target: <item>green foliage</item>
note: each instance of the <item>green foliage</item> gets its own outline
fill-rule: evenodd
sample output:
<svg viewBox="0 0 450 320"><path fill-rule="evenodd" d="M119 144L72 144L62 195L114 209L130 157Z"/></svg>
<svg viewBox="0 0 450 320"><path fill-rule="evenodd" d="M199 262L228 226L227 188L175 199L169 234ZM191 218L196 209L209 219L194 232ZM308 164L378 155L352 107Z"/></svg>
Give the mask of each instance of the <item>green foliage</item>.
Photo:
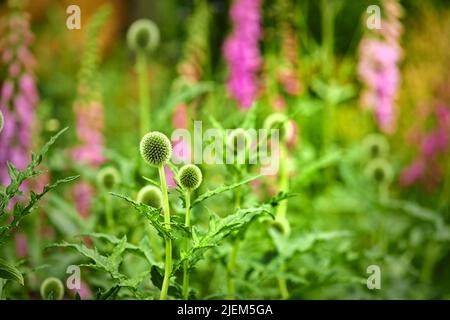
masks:
<svg viewBox="0 0 450 320"><path fill-rule="evenodd" d="M50 139L38 153L33 153L31 157L31 163L23 170L16 169L13 164L8 163L8 172L11 179L11 182L1 194L0 203L0 217L1 217L7 214L6 209L10 201L15 197L23 194L19 188L25 181L34 177L42 173L37 168L41 163L44 155L47 153L50 146L54 144L56 140L66 129L64 129ZM68 183L78 178L78 176L73 176L61 179L49 185L45 185L41 193L30 191L28 202L24 204L19 202L14 205L12 212L12 221L8 224L0 227L0 244L4 243L6 239L10 234L13 229L18 227L21 221L35 209L39 201L43 196L63 183Z"/></svg>
<svg viewBox="0 0 450 320"><path fill-rule="evenodd" d="M12 264L5 260L1 258L0 259L0 279L3 279L15 281L19 283L23 286L24 284L24 280L22 275L20 271Z"/></svg>
<svg viewBox="0 0 450 320"><path fill-rule="evenodd" d="M191 207L191 208L214 196L218 195L225 192L233 190L239 187L257 179L261 177L262 176L256 176L248 178L228 186L222 186L217 188L213 190L208 191L200 195L192 202Z"/></svg>
<svg viewBox="0 0 450 320"><path fill-rule="evenodd" d="M192 247L186 252L182 256L180 260L173 269L174 273L187 260L189 270L192 269L198 261L202 258L206 251L219 245L223 239L227 237L234 232L244 230L256 218L264 214L271 214L270 205L264 205L262 206L244 209L238 208L235 213L221 219L217 215L213 213L210 216L209 225L207 233L202 233L198 228L194 227L192 231Z"/></svg>
<svg viewBox="0 0 450 320"><path fill-rule="evenodd" d="M149 222L157 231L160 236L165 239L175 239L177 235L181 234L184 235L188 234L189 232L186 227L182 224L176 221L171 221L171 230L169 230L165 227L164 222L162 218L162 208L153 208L147 205L133 200L129 197L113 193L110 194L114 196L122 199L126 201L132 205L136 211L137 211L146 218Z"/></svg>
<svg viewBox="0 0 450 320"><path fill-rule="evenodd" d="M127 288L138 297L137 288L145 279L149 274L149 272L143 272L129 277L120 271L120 267L123 262L125 252L129 250L133 252L140 250L135 246L128 244L126 236L119 239L107 235L93 234L94 237L105 239L114 245L112 252L109 255L100 253L96 248L91 249L80 243L69 243L64 241L61 243L51 245L51 247L73 248L83 256L91 261L91 263L83 264L79 265L81 266L108 273L113 280L115 284L112 288L116 288L108 294L101 296L101 299L106 299L116 295L117 295L119 288Z"/></svg>

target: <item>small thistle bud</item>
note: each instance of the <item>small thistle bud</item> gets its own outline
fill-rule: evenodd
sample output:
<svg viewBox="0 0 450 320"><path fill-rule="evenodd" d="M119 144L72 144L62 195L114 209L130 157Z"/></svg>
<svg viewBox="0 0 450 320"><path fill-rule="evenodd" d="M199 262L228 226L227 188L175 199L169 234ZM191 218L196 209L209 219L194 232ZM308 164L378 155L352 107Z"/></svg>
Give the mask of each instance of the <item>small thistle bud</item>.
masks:
<svg viewBox="0 0 450 320"><path fill-rule="evenodd" d="M202 182L202 173L200 169L195 165L191 164L187 164L189 165L184 165L180 170L178 176L178 180L181 186L186 189L189 190L194 190L198 188Z"/></svg>
<svg viewBox="0 0 450 320"><path fill-rule="evenodd" d="M97 183L100 188L104 188L106 190L111 190L117 186L121 181L120 174L116 168L112 167L105 167L100 170L97 175Z"/></svg>
<svg viewBox="0 0 450 320"><path fill-rule="evenodd" d="M156 24L152 21L148 19L139 19L132 24L128 30L127 35L127 41L128 45L131 50L136 51L150 52L154 50L158 45L160 36L159 29Z"/></svg>
<svg viewBox="0 0 450 320"><path fill-rule="evenodd" d="M268 130L275 129L280 129L279 136L281 140L285 141L290 140L295 134L295 127L285 114L281 113L274 113L267 117L264 123L264 129Z"/></svg>
<svg viewBox="0 0 450 320"><path fill-rule="evenodd" d="M140 152L143 159L150 165L159 167L163 165L169 161L171 157L172 153L172 148L170 140L163 134L155 131L146 134L142 139L140 145Z"/></svg>
<svg viewBox="0 0 450 320"><path fill-rule="evenodd" d="M234 151L235 153L250 149L252 138L249 133L245 130L241 128L239 128L234 130L228 135L227 140L227 148Z"/></svg>
<svg viewBox="0 0 450 320"><path fill-rule="evenodd" d="M379 184L388 184L392 182L393 178L393 170L391 164L386 160L382 158L378 158L369 162L365 170L365 175L374 181Z"/></svg>
<svg viewBox="0 0 450 320"><path fill-rule="evenodd" d="M389 150L389 144L385 136L380 134L370 134L363 140L362 145L364 154L367 159L383 158L388 156Z"/></svg>
<svg viewBox="0 0 450 320"><path fill-rule="evenodd" d="M40 287L40 293L42 298L46 300L60 300L63 298L64 294L64 288L63 284L60 279L53 277L49 277L43 281Z"/></svg>
<svg viewBox="0 0 450 320"><path fill-rule="evenodd" d="M138 193L137 198L137 202L147 205L154 208L158 208L162 207L162 194L159 188L156 187L151 185L150 185L143 187Z"/></svg>
<svg viewBox="0 0 450 320"><path fill-rule="evenodd" d="M2 113L0 110L0 132L2 131L4 123L4 118Z"/></svg>

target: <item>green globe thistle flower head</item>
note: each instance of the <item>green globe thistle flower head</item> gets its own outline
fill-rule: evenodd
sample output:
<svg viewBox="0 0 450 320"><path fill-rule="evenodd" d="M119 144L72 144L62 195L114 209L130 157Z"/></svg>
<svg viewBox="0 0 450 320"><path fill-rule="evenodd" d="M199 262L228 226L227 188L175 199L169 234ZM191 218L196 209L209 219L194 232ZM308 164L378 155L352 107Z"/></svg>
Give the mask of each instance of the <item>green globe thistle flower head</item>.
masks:
<svg viewBox="0 0 450 320"><path fill-rule="evenodd" d="M295 128L293 124L285 114L281 113L274 113L269 115L264 122L263 128L267 130L275 129L279 129L279 136L281 140L286 141L291 140L295 133Z"/></svg>
<svg viewBox="0 0 450 320"><path fill-rule="evenodd" d="M148 19L140 19L133 22L133 23L128 30L127 35L127 43L130 49L134 51L148 52L152 52L158 46L160 38L159 28L157 26L154 22Z"/></svg>
<svg viewBox="0 0 450 320"><path fill-rule="evenodd" d="M4 118L2 113L0 110L0 133L3 129L4 123Z"/></svg>
<svg viewBox="0 0 450 320"><path fill-rule="evenodd" d="M154 208L161 208L162 206L162 194L160 190L160 189L155 186L151 185L149 185L140 189L137 196L137 202L141 203Z"/></svg>
<svg viewBox="0 0 450 320"><path fill-rule="evenodd" d="M102 168L97 174L97 183L99 187L104 189L107 190L111 190L121 183L121 179L120 174L116 168L110 166L108 167Z"/></svg>
<svg viewBox="0 0 450 320"><path fill-rule="evenodd" d="M202 178L203 179L201 170L195 165L191 164L187 164L182 167L179 171L178 176L178 181L183 188L187 190L194 190L198 188L202 182Z"/></svg>
<svg viewBox="0 0 450 320"><path fill-rule="evenodd" d="M393 181L394 175L393 169L390 163L386 159L382 158L378 158L370 161L367 165L365 171L365 175L370 179L374 181L379 184L389 184Z"/></svg>
<svg viewBox="0 0 450 320"><path fill-rule="evenodd" d="M42 298L46 300L60 300L63 298L64 294L64 287L62 282L60 279L53 277L49 277L43 281L40 287L40 293Z"/></svg>
<svg viewBox="0 0 450 320"><path fill-rule="evenodd" d="M251 147L252 139L251 135L245 130L241 128L239 128L234 130L228 135L227 140L227 148L235 152L235 153L240 152L247 150Z"/></svg>
<svg viewBox="0 0 450 320"><path fill-rule="evenodd" d="M149 164L153 166L159 167L163 165L169 161L172 155L172 146L170 140L163 134L159 132L155 131L146 134L142 139L140 143L140 153L143 159Z"/></svg>
<svg viewBox="0 0 450 320"><path fill-rule="evenodd" d="M369 135L365 137L362 143L362 146L365 158L367 159L384 158L388 156L389 150L389 144L385 136L381 134L374 133Z"/></svg>

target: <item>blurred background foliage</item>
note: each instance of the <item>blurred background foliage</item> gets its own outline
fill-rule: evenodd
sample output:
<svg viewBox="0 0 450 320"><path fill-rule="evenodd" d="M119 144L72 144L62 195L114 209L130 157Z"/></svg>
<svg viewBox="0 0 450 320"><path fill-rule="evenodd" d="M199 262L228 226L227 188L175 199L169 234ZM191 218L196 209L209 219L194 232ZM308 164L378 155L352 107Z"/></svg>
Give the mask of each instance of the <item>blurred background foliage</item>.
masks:
<svg viewBox="0 0 450 320"><path fill-rule="evenodd" d="M450 3L445 0L422 1L408 0L400 1L405 13L401 21L405 30L400 43L404 56L400 64L400 83L396 101L397 125L395 132L384 136L390 148L385 157L394 175L388 185L388 199L383 198L383 186L366 175L369 159L364 141L369 134L379 131L371 113L360 107L360 93L363 86L358 76L359 46L365 34L365 9L378 1L312 0L263 1L261 53L264 63L258 75L262 88L257 100L256 128L261 128L266 116L281 108L292 118L298 129L296 143L289 148L289 171L290 191L296 195L288 200L288 216L292 229L291 238L282 238L268 229L261 233L262 222L255 223L247 231L238 256L237 286L240 298L280 298L274 274L281 274L286 277L291 299L378 299L446 299L450 297L449 245L450 237L450 160L448 149L439 155L440 177L437 183L431 183L427 177L407 186L401 184L401 174L420 151L421 141L415 132L429 132L440 119L433 112L436 103L450 109ZM122 177L121 191L133 197L145 183L141 174L152 176L152 170L139 168L138 148L139 134L138 82L134 55L126 46L126 33L131 23L140 18L150 18L159 26L161 37L160 46L149 56L148 65L153 129L169 134L175 127L173 119L180 105L188 105L190 120L204 120L204 127L214 127L214 118L225 128L239 128L247 115L229 95L226 85L228 70L222 53L224 42L233 29L229 17L232 1L210 0L173 0L167 1L127 0L71 1L42 0L28 2L24 10L30 13L35 40L31 47L38 64L35 72L40 101L36 109L38 119L33 142L36 148L63 127L71 128L57 142L46 161L50 177L55 179L74 172L96 189L88 217L82 217L74 202L73 191L69 185L49 196L39 210L39 219L29 219L22 228L29 242L26 256L20 256L22 267L29 271L27 291L12 283L9 291L14 298L37 298L39 283L47 276L54 275L64 280L67 265L86 262L71 250L45 249L49 244L81 234L103 232L118 236L127 235L131 243L138 244L143 233L140 219L124 204L114 198L113 203L117 220L115 230L107 230L102 221L106 195L95 186L97 167L82 165L70 159L69 150L77 144L74 104L77 99L88 22L107 3L111 12L96 38L99 42L98 81L104 113L104 135L106 163L119 169ZM196 269L191 279L198 299L220 297L225 285L226 257L232 247L228 244L215 250ZM199 225L207 226L209 209L225 217L234 198L226 194L207 201L208 209L201 207L194 210L194 219ZM268 198L275 193L276 178L268 177L246 191L246 203ZM204 165L205 191L229 182L233 174L222 168ZM288 94L278 79L279 67L288 65L300 80L301 86L295 94ZM90 291L105 290L111 286L105 273L83 270L83 280ZM65 9L70 4L80 5L82 30L67 30ZM382 290L367 290L368 265L380 265L382 272ZM145 270L146 264L134 257L125 256L124 273ZM3 256L16 259L18 242L17 235L10 245L1 248ZM84 240L110 253L111 245L90 239ZM41 241L30 244L36 224L40 231ZM0 1L0 16L8 15L7 1ZM330 119L324 112L330 104L335 108ZM172 205L179 211L179 201L171 193ZM327 19L333 19L331 33L323 32L328 27ZM152 244L157 261L159 242ZM286 51L294 50L291 61ZM119 297L129 298L128 293L120 293ZM328 141L328 129L333 133Z"/></svg>

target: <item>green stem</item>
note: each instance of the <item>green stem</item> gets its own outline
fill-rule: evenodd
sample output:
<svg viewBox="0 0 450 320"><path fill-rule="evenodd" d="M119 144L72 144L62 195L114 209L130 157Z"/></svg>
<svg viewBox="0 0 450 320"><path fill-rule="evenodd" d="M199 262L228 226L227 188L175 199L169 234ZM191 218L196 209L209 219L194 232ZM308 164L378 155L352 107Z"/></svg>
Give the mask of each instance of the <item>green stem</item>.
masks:
<svg viewBox="0 0 450 320"><path fill-rule="evenodd" d="M280 160L279 178L278 191L281 192L288 192L289 188L289 175L287 163L287 158L288 154L286 145L282 142L280 145L280 156L279 154ZM288 202L287 204L287 199L280 201L281 202L277 205L275 220L281 222L285 229L283 230L285 235L289 234L289 225L286 216L287 208Z"/></svg>
<svg viewBox="0 0 450 320"><path fill-rule="evenodd" d="M105 210L107 226L110 231L113 227L114 221L113 214L113 210L112 206L111 197L105 194Z"/></svg>
<svg viewBox="0 0 450 320"><path fill-rule="evenodd" d="M235 299L236 293L234 277L235 270L236 266L237 254L239 249L240 241L239 237L237 237L234 242L231 253L230 254L229 260L227 268L227 288L228 292L227 297L228 300L233 299Z"/></svg>
<svg viewBox="0 0 450 320"><path fill-rule="evenodd" d="M280 293L281 293L281 297L284 301L285 300L289 299L289 292L287 286L286 280L284 276L279 276L277 277Z"/></svg>
<svg viewBox="0 0 450 320"><path fill-rule="evenodd" d="M162 300L166 300L169 286L170 278L172 270L172 242L170 238L166 238L165 241L166 254L165 259L165 270L163 282L161 290L160 299ZM158 168L160 179L161 188L163 199L163 206L165 227L167 230L171 230L170 223L170 211L168 197L167 187L165 174L163 164Z"/></svg>
<svg viewBox="0 0 450 320"><path fill-rule="evenodd" d="M183 267L183 291L182 295L185 300L188 300L189 296L189 281L188 262L184 260ZM186 192L186 207L185 226L190 229L190 208L191 204L190 193L188 189ZM186 252L189 250L190 242L188 238L186 241Z"/></svg>
<svg viewBox="0 0 450 320"><path fill-rule="evenodd" d="M323 63L323 71L325 76L329 76L334 66L334 26L335 14L334 5L333 1L325 0L321 0L321 19L322 29Z"/></svg>
<svg viewBox="0 0 450 320"><path fill-rule="evenodd" d="M288 192L289 188L289 176L288 165L287 161L288 153L287 147L284 143L280 143L280 160L279 181L278 190L281 192ZM281 223L284 237L288 237L290 233L290 229L289 222L286 216L288 203L286 198L278 204L276 212L276 220ZM277 276L278 284L282 299L289 299L289 294L285 277L283 276ZM285 271L284 260L281 265L280 269L281 273Z"/></svg>
<svg viewBox="0 0 450 320"><path fill-rule="evenodd" d="M137 68L139 87L139 95L140 117L140 129L141 137L145 135L150 129L150 98L148 81L147 66L147 58L145 52L137 52Z"/></svg>

